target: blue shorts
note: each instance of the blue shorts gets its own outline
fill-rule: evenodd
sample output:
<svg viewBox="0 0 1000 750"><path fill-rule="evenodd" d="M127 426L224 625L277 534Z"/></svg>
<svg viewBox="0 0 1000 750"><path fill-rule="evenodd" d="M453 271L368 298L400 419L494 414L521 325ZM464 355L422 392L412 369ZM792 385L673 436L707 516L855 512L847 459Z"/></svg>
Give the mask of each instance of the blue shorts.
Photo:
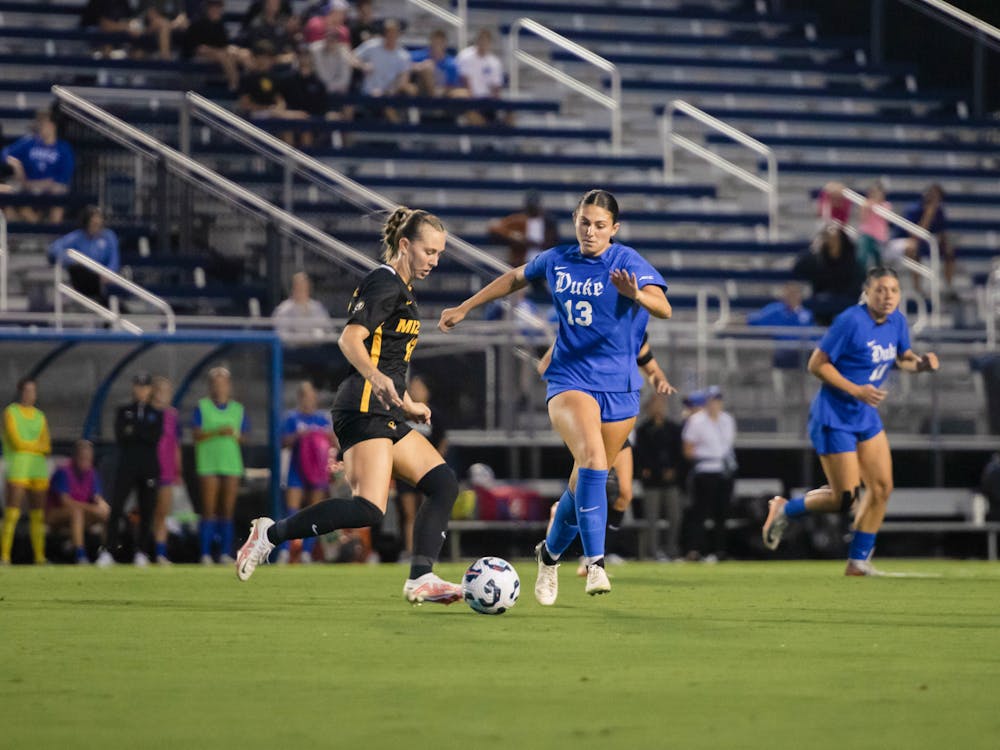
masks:
<svg viewBox="0 0 1000 750"><path fill-rule="evenodd" d="M329 488L329 481L315 486L305 480L301 475L294 461L290 461L285 485L286 489L303 489L308 490L321 489L325 490Z"/></svg>
<svg viewBox="0 0 1000 750"><path fill-rule="evenodd" d="M856 452L858 443L869 440L884 430L881 424L871 425L860 431L852 431L842 430L810 420L808 427L810 439L819 456L841 453Z"/></svg>
<svg viewBox="0 0 1000 750"><path fill-rule="evenodd" d="M622 421L637 416L640 410L640 391L622 392L611 392L593 391L573 386L557 385L550 385L546 397L546 402L560 393L572 390L583 392L593 397L597 402L600 408L602 423Z"/></svg>

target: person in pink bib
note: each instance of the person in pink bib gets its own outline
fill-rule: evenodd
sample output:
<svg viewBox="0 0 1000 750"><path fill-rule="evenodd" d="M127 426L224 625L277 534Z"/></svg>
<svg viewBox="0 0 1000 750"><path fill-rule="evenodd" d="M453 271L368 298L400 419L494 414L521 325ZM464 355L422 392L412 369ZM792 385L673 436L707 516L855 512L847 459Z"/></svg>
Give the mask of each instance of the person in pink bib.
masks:
<svg viewBox="0 0 1000 750"><path fill-rule="evenodd" d="M180 441L182 429L177 410L171 403L173 395L173 385L167 377L159 376L153 379L152 405L163 414L163 429L157 448L160 471L154 519L155 561L161 565L169 565L170 561L167 555L167 537L166 517L170 514L174 487L180 484L182 462Z"/></svg>
<svg viewBox="0 0 1000 750"><path fill-rule="evenodd" d="M49 483L49 491L46 504L46 522L50 528L68 527L74 548L76 564L89 564L89 559L85 546L85 529L95 524L105 525L110 515L110 507L103 497L103 490L99 474L94 467L94 448L89 440L80 440L75 443L71 460L54 471Z"/></svg>

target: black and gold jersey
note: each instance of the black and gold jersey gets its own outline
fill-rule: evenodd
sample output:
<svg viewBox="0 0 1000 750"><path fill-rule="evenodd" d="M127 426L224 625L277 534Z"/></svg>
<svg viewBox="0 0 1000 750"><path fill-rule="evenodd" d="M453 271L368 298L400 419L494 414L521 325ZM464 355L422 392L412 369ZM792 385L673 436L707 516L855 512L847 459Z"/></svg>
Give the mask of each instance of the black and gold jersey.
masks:
<svg viewBox="0 0 1000 750"><path fill-rule="evenodd" d="M366 276L354 293L348 307L348 324L360 324L371 333L364 343L373 364L392 379L401 398L405 389L408 365L419 336L420 328L419 312L411 287L404 283L391 266L381 265ZM334 411L357 411L361 413L396 414L398 409L386 410L374 395L370 383L354 369L339 387L333 406Z"/></svg>

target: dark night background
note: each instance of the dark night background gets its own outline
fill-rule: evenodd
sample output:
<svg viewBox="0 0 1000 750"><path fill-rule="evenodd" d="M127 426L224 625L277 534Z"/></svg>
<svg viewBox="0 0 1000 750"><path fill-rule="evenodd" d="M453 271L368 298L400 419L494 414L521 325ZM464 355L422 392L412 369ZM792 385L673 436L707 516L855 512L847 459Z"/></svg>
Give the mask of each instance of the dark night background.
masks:
<svg viewBox="0 0 1000 750"><path fill-rule="evenodd" d="M913 62L919 65L918 83L921 89L960 89L971 106L973 42L970 38L911 8L898 0L883 0L886 11L884 26L884 44L885 60L892 62ZM819 15L819 37L842 36L859 37L867 49L873 0L782 0L774 4L788 11L809 11ZM1000 111L1000 53L987 49L986 112ZM995 26L1000 27L1000 2L996 0L950 0L951 4Z"/></svg>

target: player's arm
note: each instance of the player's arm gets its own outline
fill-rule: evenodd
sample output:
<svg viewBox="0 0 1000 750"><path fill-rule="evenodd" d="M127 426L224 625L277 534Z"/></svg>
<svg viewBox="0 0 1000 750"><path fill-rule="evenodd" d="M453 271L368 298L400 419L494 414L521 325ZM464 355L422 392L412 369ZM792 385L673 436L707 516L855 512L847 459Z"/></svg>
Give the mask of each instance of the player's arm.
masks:
<svg viewBox="0 0 1000 750"><path fill-rule="evenodd" d="M505 273L491 282L485 287L455 308L448 308L442 312L438 325L439 329L446 333L466 318L469 313L481 306L499 299L525 287L528 283L524 273L525 266L523 265Z"/></svg>
<svg viewBox="0 0 1000 750"><path fill-rule="evenodd" d="M402 408L408 417L419 423L431 424L431 410L426 403L417 402L412 399L408 391L405 390L402 401Z"/></svg>
<svg viewBox="0 0 1000 750"><path fill-rule="evenodd" d="M648 341L645 338L636 361L647 380L654 389L656 393L669 395L677 393L677 389L672 386L656 360Z"/></svg>
<svg viewBox="0 0 1000 750"><path fill-rule="evenodd" d="M923 355L919 355L911 350L908 350L897 356L896 363L899 368L908 372L920 372L937 371L939 364L938 358L933 352L929 352Z"/></svg>
<svg viewBox="0 0 1000 750"><path fill-rule="evenodd" d="M342 332L338 342L339 347L347 360L372 386L372 391L385 408L403 406L403 401L397 393L391 378L379 370L372 362L364 343L371 333L365 326L357 323L349 323Z"/></svg>
<svg viewBox="0 0 1000 750"><path fill-rule="evenodd" d="M877 406L886 397L886 391L867 383L863 385L856 384L844 377L831 362L827 353L818 348L813 351L808 363L808 371L824 383L841 390L853 397L871 406Z"/></svg>
<svg viewBox="0 0 1000 750"><path fill-rule="evenodd" d="M624 269L617 269L611 272L610 280L621 295L633 300L647 310L652 316L662 319L669 319L672 314L672 308L666 297L662 287L655 284L648 284L640 288L636 274Z"/></svg>

